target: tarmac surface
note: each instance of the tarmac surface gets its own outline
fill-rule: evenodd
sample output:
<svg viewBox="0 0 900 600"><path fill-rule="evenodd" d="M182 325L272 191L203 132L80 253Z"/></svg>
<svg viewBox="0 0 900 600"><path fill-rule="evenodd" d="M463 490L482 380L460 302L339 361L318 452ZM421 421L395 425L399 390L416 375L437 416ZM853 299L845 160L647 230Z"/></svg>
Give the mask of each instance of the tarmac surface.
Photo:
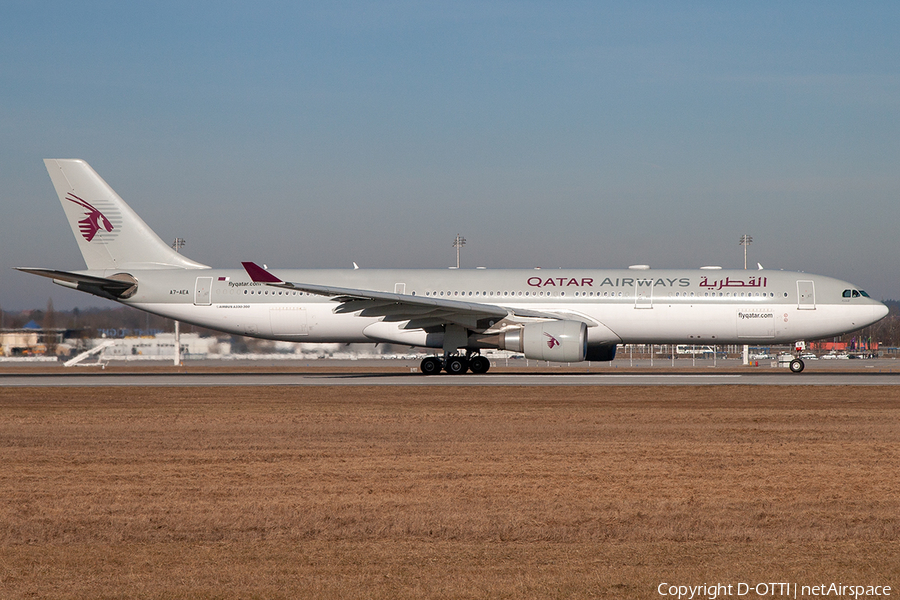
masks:
<svg viewBox="0 0 900 600"><path fill-rule="evenodd" d="M731 385L830 386L841 385L900 386L900 371L871 368L847 369L808 369L800 374L794 374L784 369L709 369L697 371L686 369L647 368L639 370L605 368L601 371L569 370L562 368L497 369L483 375L448 375L426 376L414 371L415 367L372 368L362 366L358 368L304 368L288 369L280 366L266 369L258 367L202 369L190 368L119 369L63 370L58 368L0 371L0 387L113 387L136 386L164 387L259 386L674 386Z"/></svg>
<svg viewBox="0 0 900 600"><path fill-rule="evenodd" d="M329 359L285 360L189 360L179 368L166 361L110 361L103 365L64 367L57 363L20 363L0 362L0 387L112 387L135 386L171 387L239 386L613 386L782 385L802 386L849 385L890 386L900 385L900 362L890 358L855 360L807 360L804 372L795 374L771 361L758 361L747 367L734 359L705 360L679 359L632 360L625 356L610 363L578 363L566 364L519 360L494 360L488 374L423 376L418 370L419 359L381 359L345 360Z"/></svg>

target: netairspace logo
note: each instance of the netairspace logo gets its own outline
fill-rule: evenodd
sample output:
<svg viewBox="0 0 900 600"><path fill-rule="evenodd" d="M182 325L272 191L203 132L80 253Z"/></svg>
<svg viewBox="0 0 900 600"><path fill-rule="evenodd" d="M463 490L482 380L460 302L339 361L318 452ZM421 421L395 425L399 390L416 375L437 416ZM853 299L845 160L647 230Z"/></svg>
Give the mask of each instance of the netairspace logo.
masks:
<svg viewBox="0 0 900 600"><path fill-rule="evenodd" d="M710 600L726 597L771 598L792 598L797 599L830 597L835 598L851 598L855 599L867 597L891 597L892 587L880 585L854 585L839 583L826 583L815 585L802 585L797 583L785 582L718 584L688 585L677 585L664 582L657 587L657 595L685 600L701 599Z"/></svg>

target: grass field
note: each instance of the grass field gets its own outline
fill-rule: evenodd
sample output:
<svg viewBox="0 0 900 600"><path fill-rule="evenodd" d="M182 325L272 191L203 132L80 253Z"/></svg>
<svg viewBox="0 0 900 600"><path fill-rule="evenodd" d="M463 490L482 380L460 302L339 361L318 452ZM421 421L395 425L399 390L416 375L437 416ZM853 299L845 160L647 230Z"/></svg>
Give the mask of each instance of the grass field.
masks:
<svg viewBox="0 0 900 600"><path fill-rule="evenodd" d="M747 582L846 583L900 586L900 392L897 387L705 386L701 387L396 387L126 388L0 389L0 598L651 598L661 583L688 585Z"/></svg>

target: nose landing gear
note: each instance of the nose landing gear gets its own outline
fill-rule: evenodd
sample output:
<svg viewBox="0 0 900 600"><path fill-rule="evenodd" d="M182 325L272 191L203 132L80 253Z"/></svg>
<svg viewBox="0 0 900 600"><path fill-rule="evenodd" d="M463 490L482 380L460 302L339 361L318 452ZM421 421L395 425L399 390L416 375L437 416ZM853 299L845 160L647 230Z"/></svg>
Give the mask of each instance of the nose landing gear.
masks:
<svg viewBox="0 0 900 600"><path fill-rule="evenodd" d="M789 367L791 372L795 373L799 373L803 371L805 367L805 364L803 360L799 358L795 358L790 362Z"/></svg>
<svg viewBox="0 0 900 600"><path fill-rule="evenodd" d="M799 373L803 371L805 367L805 364L801 357L802 352L805 350L806 346L805 342L799 341L794 344L796 356L789 364L790 371L794 373Z"/></svg>

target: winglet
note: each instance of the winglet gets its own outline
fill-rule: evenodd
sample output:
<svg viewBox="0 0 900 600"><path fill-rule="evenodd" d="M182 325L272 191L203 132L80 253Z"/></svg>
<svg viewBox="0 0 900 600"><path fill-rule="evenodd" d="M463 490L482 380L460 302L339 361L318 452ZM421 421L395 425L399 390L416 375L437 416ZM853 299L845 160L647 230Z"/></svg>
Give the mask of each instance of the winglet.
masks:
<svg viewBox="0 0 900 600"><path fill-rule="evenodd" d="M270 283L274 284L279 283L283 283L283 281L272 274L268 271L253 262L242 262L242 266L243 266L253 282L260 283Z"/></svg>

